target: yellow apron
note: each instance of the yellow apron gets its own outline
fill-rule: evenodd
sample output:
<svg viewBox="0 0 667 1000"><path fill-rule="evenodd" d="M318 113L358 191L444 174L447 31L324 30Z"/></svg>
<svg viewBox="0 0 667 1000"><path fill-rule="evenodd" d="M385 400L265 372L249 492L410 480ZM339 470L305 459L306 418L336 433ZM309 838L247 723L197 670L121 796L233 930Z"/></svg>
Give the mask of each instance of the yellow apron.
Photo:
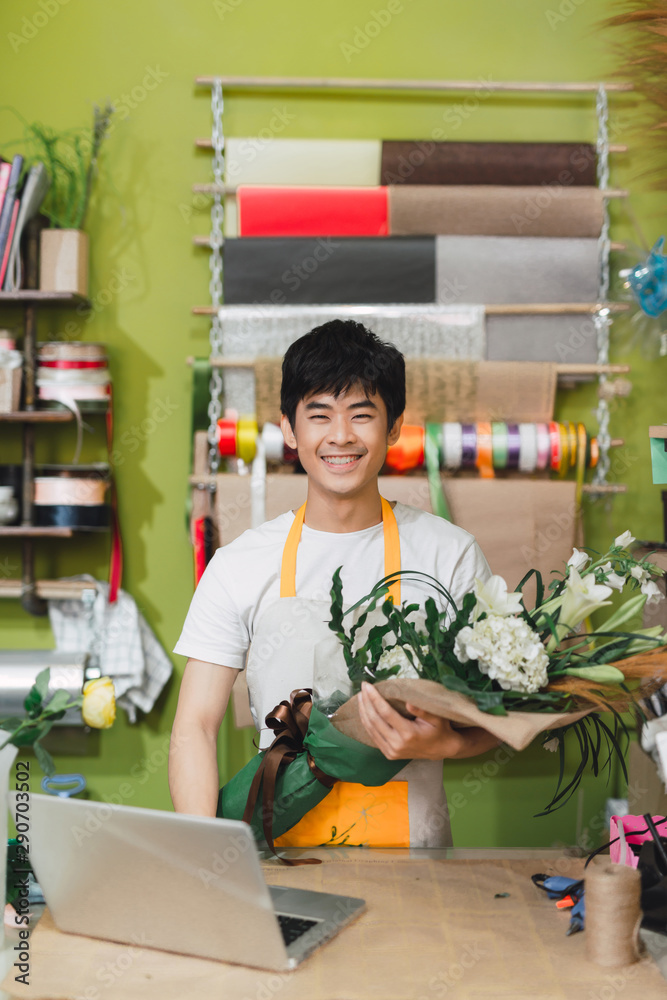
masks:
<svg viewBox="0 0 667 1000"><path fill-rule="evenodd" d="M442 779L442 761L415 760L406 765L389 783L376 787L339 781L324 800L306 814L296 825L275 841L276 847L310 847L341 844L380 847L438 847L451 845L451 835ZM281 567L280 599L266 609L257 623L248 656L247 679L253 717L259 730L266 714L295 688L312 687L315 650L319 646L331 660L340 660L339 670L347 673L340 645L328 626L329 602L297 598L295 588L297 552L305 514L305 504L297 512L284 548ZM400 569L400 540L395 516L390 504L382 497L385 576ZM400 598L400 579L390 588L390 598L398 605ZM263 734L263 741L270 741L268 734Z"/></svg>

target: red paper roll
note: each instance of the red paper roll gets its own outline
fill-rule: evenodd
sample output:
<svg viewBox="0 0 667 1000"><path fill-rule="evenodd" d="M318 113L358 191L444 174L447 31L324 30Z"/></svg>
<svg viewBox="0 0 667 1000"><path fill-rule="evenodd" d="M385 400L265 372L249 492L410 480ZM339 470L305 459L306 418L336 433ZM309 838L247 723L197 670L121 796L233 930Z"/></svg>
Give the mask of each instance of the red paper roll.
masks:
<svg viewBox="0 0 667 1000"><path fill-rule="evenodd" d="M388 230L387 189L383 187L371 188L347 188L239 186L237 193L237 203L239 236L387 236Z"/></svg>

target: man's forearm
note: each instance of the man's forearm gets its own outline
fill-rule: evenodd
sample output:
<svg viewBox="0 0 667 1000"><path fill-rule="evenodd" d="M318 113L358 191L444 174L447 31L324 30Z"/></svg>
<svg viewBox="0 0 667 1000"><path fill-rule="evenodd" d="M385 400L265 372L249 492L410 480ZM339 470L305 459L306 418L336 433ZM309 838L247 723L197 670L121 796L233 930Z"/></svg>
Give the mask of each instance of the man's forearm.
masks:
<svg viewBox="0 0 667 1000"><path fill-rule="evenodd" d="M214 817L216 813L219 785L217 761L216 738L197 725L181 730L175 726L172 732L169 759L169 784L172 801L177 812Z"/></svg>
<svg viewBox="0 0 667 1000"><path fill-rule="evenodd" d="M457 734L463 739L459 751L449 759L464 759L480 755L497 746L502 742L499 738L480 727L464 727L466 728L456 729Z"/></svg>

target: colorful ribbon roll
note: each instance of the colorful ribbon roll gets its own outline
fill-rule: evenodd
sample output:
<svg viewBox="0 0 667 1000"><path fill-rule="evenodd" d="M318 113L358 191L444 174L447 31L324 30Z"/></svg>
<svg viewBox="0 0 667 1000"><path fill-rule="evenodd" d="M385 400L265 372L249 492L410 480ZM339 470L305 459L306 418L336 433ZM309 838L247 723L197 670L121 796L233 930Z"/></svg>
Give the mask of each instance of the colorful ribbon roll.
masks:
<svg viewBox="0 0 667 1000"><path fill-rule="evenodd" d="M399 440L392 446L388 450L385 463L388 468L400 473L420 467L424 464L425 431L424 427L420 426L403 424Z"/></svg>

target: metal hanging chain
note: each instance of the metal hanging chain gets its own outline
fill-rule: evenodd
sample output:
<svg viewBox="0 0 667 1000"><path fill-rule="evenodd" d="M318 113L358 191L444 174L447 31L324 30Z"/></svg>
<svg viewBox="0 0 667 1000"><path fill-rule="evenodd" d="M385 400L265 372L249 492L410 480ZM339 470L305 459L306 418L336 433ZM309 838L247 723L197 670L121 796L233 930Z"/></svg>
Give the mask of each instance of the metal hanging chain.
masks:
<svg viewBox="0 0 667 1000"><path fill-rule="evenodd" d="M609 189L609 158L608 99L605 87L601 84L597 90L596 105L598 128L596 148L597 156L597 182L600 189ZM610 466L609 452L611 440L609 429L610 414L608 401L601 391L597 407L599 458L593 478L593 485L606 485ZM610 276L610 243L609 230L610 224L607 198L603 198L603 220L598 245L599 273L598 302L605 304L609 297ZM597 365L609 364L609 333L611 322L609 309L603 306L594 316L597 344ZM597 379L601 390L607 380L606 374L600 374Z"/></svg>
<svg viewBox="0 0 667 1000"><path fill-rule="evenodd" d="M222 300L222 277L223 267L222 254L224 209L222 200L223 196L218 189L212 197L210 245L211 249L209 264L211 274L209 289L214 312L209 335L210 343L210 358L219 357L222 353L222 328L218 311ZM211 89L212 135L213 156L212 165L215 185L219 188L224 182L223 95L221 81L217 77ZM218 472L220 457L216 442L217 422L222 415L222 404L221 399L223 384L220 369L213 367L209 385L210 393L210 400L208 408L209 426L208 431L209 455L209 467L212 474Z"/></svg>

